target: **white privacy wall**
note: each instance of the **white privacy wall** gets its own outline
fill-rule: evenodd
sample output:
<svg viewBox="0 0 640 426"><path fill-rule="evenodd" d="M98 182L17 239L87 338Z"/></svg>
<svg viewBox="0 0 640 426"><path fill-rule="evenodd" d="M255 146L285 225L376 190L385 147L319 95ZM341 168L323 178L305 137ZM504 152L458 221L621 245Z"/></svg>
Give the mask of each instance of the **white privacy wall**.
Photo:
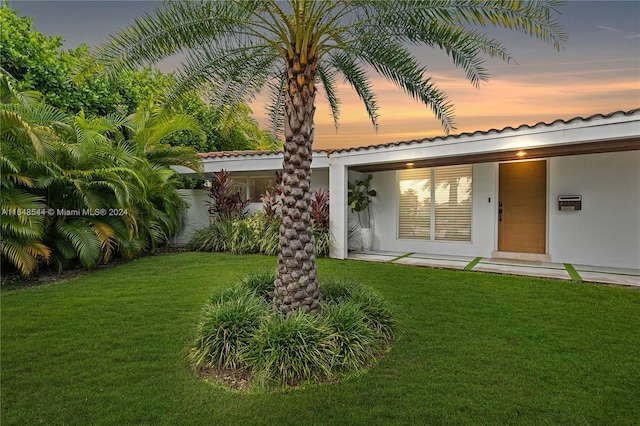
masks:
<svg viewBox="0 0 640 426"><path fill-rule="evenodd" d="M548 246L552 261L588 265L630 268L640 268L640 151L558 157L549 159L549 201ZM582 195L582 211L558 211L557 195Z"/></svg>
<svg viewBox="0 0 640 426"><path fill-rule="evenodd" d="M209 225L209 220L208 207L206 203L208 200L208 191L203 189L180 189L179 192L184 201L188 203L188 208L184 215L184 221L180 232L173 238L173 244L182 245L188 243L191 235L193 231L203 228Z"/></svg>
<svg viewBox="0 0 640 426"><path fill-rule="evenodd" d="M391 171L372 173L373 177L371 185L378 193L373 202L373 218L374 236L372 250L385 250L405 253L414 252L433 254L490 257L495 245L496 225L495 221L496 213L496 192L497 164L493 163L473 164L472 203L472 242L431 241L408 239L398 239L398 221L397 217L398 195L398 180L396 171Z"/></svg>

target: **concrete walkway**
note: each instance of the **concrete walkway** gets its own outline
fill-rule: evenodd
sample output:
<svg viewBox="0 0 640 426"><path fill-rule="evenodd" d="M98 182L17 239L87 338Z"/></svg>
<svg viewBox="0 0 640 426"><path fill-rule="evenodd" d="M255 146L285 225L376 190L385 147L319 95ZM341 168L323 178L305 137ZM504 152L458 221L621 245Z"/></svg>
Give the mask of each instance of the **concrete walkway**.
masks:
<svg viewBox="0 0 640 426"><path fill-rule="evenodd" d="M376 262L385 262L406 265L462 270L466 270L495 273L538 277L565 280L572 280L571 273L575 273L575 281L610 284L640 288L640 269L627 269L553 263L521 261L517 260L482 258L476 258L460 256L434 255L417 253L405 253L378 251L371 251L367 252L353 252L349 253L348 259ZM572 268L574 272L570 272Z"/></svg>

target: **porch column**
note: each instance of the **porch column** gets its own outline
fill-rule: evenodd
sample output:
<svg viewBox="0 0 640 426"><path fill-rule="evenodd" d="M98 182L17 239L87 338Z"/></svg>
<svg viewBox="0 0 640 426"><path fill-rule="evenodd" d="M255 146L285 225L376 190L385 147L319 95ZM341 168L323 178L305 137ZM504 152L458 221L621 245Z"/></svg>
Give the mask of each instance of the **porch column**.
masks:
<svg viewBox="0 0 640 426"><path fill-rule="evenodd" d="M335 163L330 161L329 172L330 202L330 230L333 236L334 240L330 253L330 257L344 260L347 256L348 250L347 220L348 222L347 184L348 180L347 167L339 161Z"/></svg>

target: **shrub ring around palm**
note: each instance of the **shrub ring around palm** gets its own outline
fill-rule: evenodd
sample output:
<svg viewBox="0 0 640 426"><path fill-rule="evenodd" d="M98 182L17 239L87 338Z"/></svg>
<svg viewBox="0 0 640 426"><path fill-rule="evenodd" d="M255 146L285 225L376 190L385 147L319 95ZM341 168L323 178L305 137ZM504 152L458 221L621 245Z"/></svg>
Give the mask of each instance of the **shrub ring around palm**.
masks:
<svg viewBox="0 0 640 426"><path fill-rule="evenodd" d="M351 281L324 280L321 288L323 299L319 314L311 314L298 310L286 316L272 308L274 272L261 272L251 274L238 284L212 296L204 306L196 335L189 352L190 361L194 370L207 380L223 387L239 391L266 392L299 388L311 384L338 382L367 372L393 346L395 325L391 312L382 298L367 287Z"/></svg>

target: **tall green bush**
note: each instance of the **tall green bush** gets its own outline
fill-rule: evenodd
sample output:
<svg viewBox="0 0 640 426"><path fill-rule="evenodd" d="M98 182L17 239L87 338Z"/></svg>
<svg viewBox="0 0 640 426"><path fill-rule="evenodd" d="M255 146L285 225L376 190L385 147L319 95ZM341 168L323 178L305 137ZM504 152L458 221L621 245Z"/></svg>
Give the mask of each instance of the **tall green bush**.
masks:
<svg viewBox="0 0 640 426"><path fill-rule="evenodd" d="M230 368L234 369L244 366L247 348L264 317L268 315L269 307L265 300L243 287L232 287L219 295L212 297L203 310L202 319L198 326L197 338L190 352L190 356L195 367L200 368L207 366L214 366L220 368Z"/></svg>
<svg viewBox="0 0 640 426"><path fill-rule="evenodd" d="M82 113L72 116L41 102L42 97L32 92L21 92L16 89L17 82L4 72L0 77L0 110L2 149L0 153L2 228L2 260L6 259L24 275L30 275L45 261L61 268L76 261L89 268L118 256L131 257L144 250L168 243L179 229L180 212L184 205L175 188L172 179L175 173L169 166L179 164L198 170L201 163L193 150L163 144L163 139L179 130L198 131L191 120L150 110L141 110L127 117L92 117Z"/></svg>
<svg viewBox="0 0 640 426"><path fill-rule="evenodd" d="M258 383L263 386L268 387L275 385L293 386L309 381L318 381L325 380L332 376L330 367L334 348L329 329L319 322L312 316L299 309L288 316L276 313L262 323L249 343L247 354L247 361L250 365Z"/></svg>
<svg viewBox="0 0 640 426"><path fill-rule="evenodd" d="M111 81L95 72L88 72L84 75L76 75L75 71L81 65L91 71L98 71L99 67L91 57L90 48L84 44L72 50L66 51L62 49L63 38L59 36L49 37L33 29L31 17L18 17L6 2L0 5L0 66L18 81L17 89L21 91L37 91L43 93L46 103L73 115L82 110L91 115L103 115L117 113L129 114L134 112L140 103L150 98L161 96L175 78L147 68L123 73L118 78Z"/></svg>
<svg viewBox="0 0 640 426"><path fill-rule="evenodd" d="M0 6L0 67L15 77L20 91L37 91L42 93L47 103L71 115L84 111L87 115L132 114L142 104L152 99L163 98L176 82L175 74L165 74L156 69L146 68L124 71L111 81L102 73L103 69L94 57L89 46L83 44L72 50L62 50L63 39L59 36L50 37L33 29L31 18L18 16L8 3L2 2ZM228 150L263 149L272 150L281 149L281 142L259 127L258 123L251 117L251 110L243 101L232 107L221 105L216 100L198 93L191 93L182 101L171 106L173 113L192 116L206 132L206 140L188 131L178 132L167 139L171 145L189 147L201 152Z"/></svg>

